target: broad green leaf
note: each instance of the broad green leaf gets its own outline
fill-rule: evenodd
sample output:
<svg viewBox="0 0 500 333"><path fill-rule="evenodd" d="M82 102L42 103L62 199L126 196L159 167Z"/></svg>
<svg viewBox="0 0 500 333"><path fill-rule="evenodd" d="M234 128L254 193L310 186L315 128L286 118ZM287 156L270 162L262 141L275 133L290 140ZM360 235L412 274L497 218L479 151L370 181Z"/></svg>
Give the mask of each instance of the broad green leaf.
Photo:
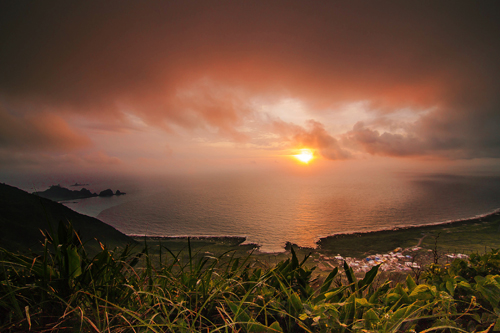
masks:
<svg viewBox="0 0 500 333"><path fill-rule="evenodd" d="M376 276L377 275L380 264L375 266L367 272L364 278L359 282L358 286L360 290L362 290L371 284Z"/></svg>
<svg viewBox="0 0 500 333"><path fill-rule="evenodd" d="M409 273L406 278L406 282L409 292L411 293L416 287L417 286L414 280Z"/></svg>
<svg viewBox="0 0 500 333"><path fill-rule="evenodd" d="M466 289L471 290L472 290L472 288L470 284L468 282L464 281L461 281L456 285Z"/></svg>
<svg viewBox="0 0 500 333"><path fill-rule="evenodd" d="M357 280L351 267L350 268L346 261L344 261L344 270L347 278L351 287L352 292L356 292L357 286L356 287L357 281Z"/></svg>
<svg viewBox="0 0 500 333"><path fill-rule="evenodd" d="M295 252L293 248L293 246L291 246L290 249L291 249L292 259L291 263L292 265L292 270L293 270L299 267L299 262Z"/></svg>
<svg viewBox="0 0 500 333"><path fill-rule="evenodd" d="M301 312L303 310L303 306L301 301L297 293L293 292L290 295L290 299L293 307L297 312Z"/></svg>
<svg viewBox="0 0 500 333"><path fill-rule="evenodd" d="M344 307L345 310L343 323L345 324L349 324L353 322L355 317L356 309L355 294L351 294L351 295L346 301L346 303Z"/></svg>
<svg viewBox="0 0 500 333"><path fill-rule="evenodd" d="M370 303L374 303L378 302L378 299L380 296L388 291L390 287L390 281L387 281L374 291L374 292L370 297L369 301Z"/></svg>
<svg viewBox="0 0 500 333"><path fill-rule="evenodd" d="M342 286L334 291L326 293L325 294L325 302L326 302L332 299L332 298L346 290L347 288L346 286Z"/></svg>
<svg viewBox="0 0 500 333"><path fill-rule="evenodd" d="M75 278L81 275L82 271L81 270L81 259L78 253L76 248L74 246L70 246L67 250L68 262L68 269L69 277L71 278Z"/></svg>
<svg viewBox="0 0 500 333"><path fill-rule="evenodd" d="M261 332L269 332L267 327L264 325L260 323L259 323L252 319L247 325L248 329L247 331L250 332L260 333Z"/></svg>
<svg viewBox="0 0 500 333"><path fill-rule="evenodd" d="M272 323L269 327L272 331L273 332L283 332L283 331L278 322L276 321Z"/></svg>
<svg viewBox="0 0 500 333"><path fill-rule="evenodd" d="M367 306L371 306L371 304L365 299L367 298L356 298L355 301L357 306L365 307Z"/></svg>
<svg viewBox="0 0 500 333"><path fill-rule="evenodd" d="M391 317L391 322L395 324L399 324L400 323L405 319L408 308L409 307L403 307L395 311Z"/></svg>
<svg viewBox="0 0 500 333"><path fill-rule="evenodd" d="M448 279L446 282L446 288L450 295L453 296L454 296L454 293L455 287L453 282L452 279Z"/></svg>
<svg viewBox="0 0 500 333"><path fill-rule="evenodd" d="M429 286L425 284L420 284L422 285L418 285L410 294L409 297L413 300L428 300L433 298L433 294L430 287Z"/></svg>
<svg viewBox="0 0 500 333"><path fill-rule="evenodd" d="M475 280L479 282L476 284L476 290L480 292L481 294L494 308L497 307L500 301L500 284L495 280L493 276L490 275L485 278L481 279L477 279L477 276Z"/></svg>
<svg viewBox="0 0 500 333"><path fill-rule="evenodd" d="M243 309L232 302L228 302L228 304L232 312L234 313L235 317L236 318L234 318L236 322L249 322L251 318Z"/></svg>
<svg viewBox="0 0 500 333"><path fill-rule="evenodd" d="M408 304L411 303L410 299L406 291L402 288L401 284L398 283L396 287L395 286L394 291L400 294L401 295L401 299L404 303Z"/></svg>
<svg viewBox="0 0 500 333"><path fill-rule="evenodd" d="M388 304L392 304L398 301L401 297L401 295L397 293L390 293L386 296L385 301Z"/></svg>
<svg viewBox="0 0 500 333"><path fill-rule="evenodd" d="M246 328L248 332L265 332L269 329L264 325L257 322L250 316L246 310L232 302L227 302L231 310L235 315L234 321L238 323L242 326Z"/></svg>
<svg viewBox="0 0 500 333"><path fill-rule="evenodd" d="M323 294L329 289L332 282L338 272L338 267L336 267L327 277L323 283L321 289L320 288L320 293Z"/></svg>
<svg viewBox="0 0 500 333"><path fill-rule="evenodd" d="M363 316L364 321L366 330L367 329L372 329L380 320L379 316L377 314L373 309L370 309L364 313Z"/></svg>

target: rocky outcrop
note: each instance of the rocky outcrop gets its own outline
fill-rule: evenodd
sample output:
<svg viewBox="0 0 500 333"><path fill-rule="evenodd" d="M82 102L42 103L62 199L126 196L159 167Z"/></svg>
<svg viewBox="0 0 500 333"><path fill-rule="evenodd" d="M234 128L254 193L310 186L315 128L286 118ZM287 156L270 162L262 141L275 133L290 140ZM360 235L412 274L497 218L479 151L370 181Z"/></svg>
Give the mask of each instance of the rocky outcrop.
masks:
<svg viewBox="0 0 500 333"><path fill-rule="evenodd" d="M48 189L42 192L34 192L32 193L41 197L57 201L71 200L87 198L91 197L95 197L98 195L84 188L80 190L70 190L59 185L53 185Z"/></svg>
<svg viewBox="0 0 500 333"><path fill-rule="evenodd" d="M100 192L99 195L101 197L106 197L113 196L114 194L112 190L111 189L107 189L105 190Z"/></svg>
<svg viewBox="0 0 500 333"><path fill-rule="evenodd" d="M48 189L44 191L40 192L33 192L33 194L37 195L44 198L50 199L54 201L63 201L81 199L93 197L109 197L115 195L122 195L127 194L118 190L117 189L116 194L110 189L105 190L100 192L99 194L93 193L87 189L83 188L80 190L70 190L59 185L53 185Z"/></svg>

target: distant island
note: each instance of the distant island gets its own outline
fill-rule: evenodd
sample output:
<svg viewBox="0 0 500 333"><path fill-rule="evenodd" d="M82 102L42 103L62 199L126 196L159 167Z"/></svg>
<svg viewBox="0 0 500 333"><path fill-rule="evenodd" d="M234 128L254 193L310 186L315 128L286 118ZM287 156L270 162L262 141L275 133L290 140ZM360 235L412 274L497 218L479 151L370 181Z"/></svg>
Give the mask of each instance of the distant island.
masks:
<svg viewBox="0 0 500 333"><path fill-rule="evenodd" d="M71 190L63 187L59 185L53 185L48 189L41 192L33 192L33 194L45 198L50 199L54 201L60 201L80 199L95 197L108 197L112 196L117 195L117 196L127 194L118 190L114 192L110 189L103 190L99 194L93 193L84 187L80 190Z"/></svg>
<svg viewBox="0 0 500 333"><path fill-rule="evenodd" d="M86 183L88 184L81 184L76 182L76 183L69 186L74 187L87 186L90 184Z"/></svg>

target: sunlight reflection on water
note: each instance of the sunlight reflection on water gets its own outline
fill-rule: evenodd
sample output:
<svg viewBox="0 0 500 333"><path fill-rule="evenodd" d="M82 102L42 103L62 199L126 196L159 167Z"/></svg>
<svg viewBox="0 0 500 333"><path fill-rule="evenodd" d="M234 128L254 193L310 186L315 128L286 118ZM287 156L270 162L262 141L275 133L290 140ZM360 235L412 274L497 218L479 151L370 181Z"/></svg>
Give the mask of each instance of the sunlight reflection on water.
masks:
<svg viewBox="0 0 500 333"><path fill-rule="evenodd" d="M137 195L130 195L125 202L103 210L97 217L126 233L171 236L199 236L242 235L247 237L247 241L261 244L264 251L282 251L286 240L304 246L314 246L318 237L338 233L376 230L398 226L441 222L470 217L497 209L500 205L500 177L464 177L451 180L441 176L393 176L373 178L369 176L345 177L334 176L328 177L240 177L234 176L173 179L147 186ZM157 193L148 194L153 188Z"/></svg>

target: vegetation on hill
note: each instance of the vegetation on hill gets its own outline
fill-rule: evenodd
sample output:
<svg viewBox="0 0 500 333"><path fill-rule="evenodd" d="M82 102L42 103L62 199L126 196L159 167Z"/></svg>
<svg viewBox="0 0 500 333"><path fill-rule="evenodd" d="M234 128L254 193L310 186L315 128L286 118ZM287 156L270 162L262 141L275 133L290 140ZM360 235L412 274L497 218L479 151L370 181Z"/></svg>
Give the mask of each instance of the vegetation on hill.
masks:
<svg viewBox="0 0 500 333"><path fill-rule="evenodd" d="M242 239L147 239L144 246L98 220L74 212L62 205L5 185L0 187L0 332L44 331L58 332L285 332L487 332L500 330L500 250L494 249L482 254L472 253L469 259L457 259L447 264L440 264L438 237L446 246L459 245L465 233L472 242L464 245L471 247L476 240L495 244L500 222L498 214L484 219L453 224L329 238L321 242L319 251L288 244L286 254L248 254L257 247L252 244L240 245ZM329 271L319 267L327 253L359 253L361 257L371 252L407 245L413 246L418 243L434 250L425 252L434 257L431 264L406 274L399 272L398 280L388 280L383 264L375 266L365 273L355 272L345 261ZM96 236L107 244L98 243Z"/></svg>
<svg viewBox="0 0 500 333"><path fill-rule="evenodd" d="M318 250L328 255L334 255L338 253L344 256L361 257L377 253L385 253L393 250L398 247L406 248L420 246L426 249L434 249L436 236L440 239L437 244L438 250L442 253L461 253L484 252L486 248L500 248L500 213L496 212L484 217L466 220L440 224L419 226L362 233L334 235L320 238L318 242Z"/></svg>
<svg viewBox="0 0 500 333"><path fill-rule="evenodd" d="M55 202L26 192L8 185L0 184L0 246L12 251L30 251L41 252L44 239L41 231L49 231L57 229L58 221L71 221L74 227L79 231L88 251L100 250L99 242L95 238L97 237L111 247L124 246L129 243L135 243L135 241L112 227L94 218L77 213L63 205Z"/></svg>
<svg viewBox="0 0 500 333"><path fill-rule="evenodd" d="M299 258L291 246L291 257L272 266L262 265L250 255L246 258L235 258L231 252L215 257L205 253L193 253L188 238L187 257L162 247L158 254L151 254L147 246L139 253L128 248L114 250L104 247L97 255L90 256L71 226L61 223L56 234L45 234L44 253L39 256L16 254L3 249L0 264L0 331L5 332L33 331L96 332L362 332L484 332L500 329L500 252L495 250L483 255L473 255L470 260L456 259L448 268L435 264L428 267L419 282L409 274L403 284L377 280L379 266L374 267L359 280L347 264L333 270L322 280L315 279L314 269L304 266L309 257Z"/></svg>

